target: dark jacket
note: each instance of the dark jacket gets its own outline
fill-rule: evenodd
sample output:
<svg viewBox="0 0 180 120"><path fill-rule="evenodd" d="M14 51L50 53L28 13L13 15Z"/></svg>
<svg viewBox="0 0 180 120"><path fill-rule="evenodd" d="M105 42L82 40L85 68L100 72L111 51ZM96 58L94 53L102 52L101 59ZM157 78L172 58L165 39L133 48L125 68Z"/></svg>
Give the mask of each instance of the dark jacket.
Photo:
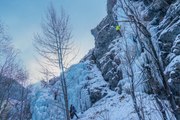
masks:
<svg viewBox="0 0 180 120"><path fill-rule="evenodd" d="M71 105L70 109L70 113L75 113L76 111L75 107L72 105Z"/></svg>
<svg viewBox="0 0 180 120"><path fill-rule="evenodd" d="M75 107L72 105L70 107L70 116L72 120L74 116L75 115L78 119L78 116L77 116Z"/></svg>

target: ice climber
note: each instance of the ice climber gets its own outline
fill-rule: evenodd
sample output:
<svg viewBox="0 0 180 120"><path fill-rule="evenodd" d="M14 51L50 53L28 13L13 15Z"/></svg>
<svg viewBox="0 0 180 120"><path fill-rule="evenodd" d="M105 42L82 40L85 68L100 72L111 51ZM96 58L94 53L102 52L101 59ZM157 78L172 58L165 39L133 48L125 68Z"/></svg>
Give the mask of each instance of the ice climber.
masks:
<svg viewBox="0 0 180 120"><path fill-rule="evenodd" d="M121 36L122 36L120 31L121 27L122 26L118 25L116 26L116 30L120 35Z"/></svg>
<svg viewBox="0 0 180 120"><path fill-rule="evenodd" d="M54 100L58 100L57 99L58 92L56 90L54 93Z"/></svg>
<svg viewBox="0 0 180 120"><path fill-rule="evenodd" d="M70 109L70 116L72 120L74 116L74 115L78 118L79 118L76 113L76 111L75 107L71 104Z"/></svg>

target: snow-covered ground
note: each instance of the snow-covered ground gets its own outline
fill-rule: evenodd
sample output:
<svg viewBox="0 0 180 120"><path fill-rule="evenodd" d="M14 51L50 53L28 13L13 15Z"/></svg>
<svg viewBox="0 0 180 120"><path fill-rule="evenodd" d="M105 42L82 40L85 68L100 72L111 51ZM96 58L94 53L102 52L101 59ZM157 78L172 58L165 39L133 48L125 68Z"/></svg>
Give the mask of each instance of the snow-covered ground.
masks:
<svg viewBox="0 0 180 120"><path fill-rule="evenodd" d="M134 120L138 119L137 114L134 109L132 99L127 90L128 89L126 85L124 85L121 95L116 92L112 91L108 89L107 84L102 77L100 72L96 66L86 61L72 66L67 72L66 75L67 77L69 90L68 91L69 99L69 103L74 105L77 110L77 113L79 117L79 120ZM41 83L32 86L32 92L30 96L31 104L32 120L59 120L57 119L63 120L63 113L59 103L58 100L54 100L54 90L58 88L59 82L58 80L55 84L51 85L45 85ZM154 98L152 95L148 95L140 92L136 92L138 103L140 107L144 112L144 114L147 120L161 120L162 117ZM107 92L108 94L93 105L90 100L90 96L88 91L92 90L96 90L96 88L103 88L102 92ZM166 102L163 102L165 106ZM77 118L74 116L74 120ZM171 116L171 114L168 115Z"/></svg>
<svg viewBox="0 0 180 120"><path fill-rule="evenodd" d="M133 104L131 97L131 96L126 93L124 93L120 95L116 93L112 93L110 94L99 101L95 104L89 109L79 116L80 116L80 120L138 120L138 118L137 114L134 109ZM162 120L162 118L161 114L158 109L158 107L153 96L148 95L143 93L137 93L137 98L139 103L138 103L141 107L141 108L144 112L144 113L146 120ZM171 116L168 116L172 118L172 116L173 115L169 114Z"/></svg>

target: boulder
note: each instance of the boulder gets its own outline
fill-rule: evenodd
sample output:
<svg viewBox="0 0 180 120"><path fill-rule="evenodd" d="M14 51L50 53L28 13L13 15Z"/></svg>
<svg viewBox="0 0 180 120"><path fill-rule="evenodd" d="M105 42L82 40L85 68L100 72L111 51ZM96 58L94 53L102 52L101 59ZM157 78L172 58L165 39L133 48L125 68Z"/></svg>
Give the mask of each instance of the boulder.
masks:
<svg viewBox="0 0 180 120"><path fill-rule="evenodd" d="M99 88L95 88L90 90L89 89L90 96L90 100L92 104L93 104L108 94L105 92L104 94L103 89Z"/></svg>
<svg viewBox="0 0 180 120"><path fill-rule="evenodd" d="M116 88L120 79L119 78L116 74L114 77L111 77L113 78L109 80L110 89L114 90L114 88Z"/></svg>

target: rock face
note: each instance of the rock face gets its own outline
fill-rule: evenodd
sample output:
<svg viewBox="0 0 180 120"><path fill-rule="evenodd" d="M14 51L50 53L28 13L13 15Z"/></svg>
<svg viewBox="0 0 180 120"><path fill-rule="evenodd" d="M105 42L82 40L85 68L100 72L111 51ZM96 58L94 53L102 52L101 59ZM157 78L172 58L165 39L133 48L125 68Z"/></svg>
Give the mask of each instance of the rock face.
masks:
<svg viewBox="0 0 180 120"><path fill-rule="evenodd" d="M175 40L178 34L180 34L180 6L179 2L175 2L177 3L172 4L167 8L169 8L166 13L164 17L162 22L160 23L159 28L158 39L160 48L162 52L161 56L164 61L165 59L164 63L164 67L165 66L171 61L167 61L167 57L170 52L171 54L171 48L172 50L173 43Z"/></svg>
<svg viewBox="0 0 180 120"><path fill-rule="evenodd" d="M158 27L158 32L157 36L161 53L161 59L163 60L163 64L164 68L168 68L166 67L168 66L172 68L171 70L167 72L167 76L168 76L172 91L173 91L175 96L180 96L180 54L180 1L176 0L171 0L173 1L167 0L163 3L162 2L157 4L163 8L159 8L162 10L161 15L157 14L155 18L159 19L160 21ZM176 103L179 104L180 106L180 103Z"/></svg>
<svg viewBox="0 0 180 120"><path fill-rule="evenodd" d="M175 96L179 99L180 91L180 62L179 58L180 54L180 36L179 38L180 32L180 1L176 0L155 0L157 1L149 0L131 0L135 2L133 3L139 4L139 9L141 14L140 16L143 22L146 23L148 29L150 33L153 38L154 42L157 42L156 46L157 50L157 54L161 57L163 67L169 80L172 90ZM118 82L123 79L122 70L117 67L121 64L121 60L117 56L118 52L110 48L110 44L113 44L113 40L117 38L118 34L114 28L118 23L116 21L117 17L113 11L114 4L118 1L114 0L107 0L107 15L100 23L96 28L92 29L91 33L92 33L95 38L95 47L89 54L89 59L93 60L98 67L101 71L105 81L109 82L109 86L113 91L117 86ZM154 31L150 29L155 28Z"/></svg>
<svg viewBox="0 0 180 120"><path fill-rule="evenodd" d="M166 62L167 60L169 64L168 65L166 68L166 73L169 79L169 80L171 87L172 90L178 101L178 105L180 106L180 101L179 103L180 95L180 33L176 38L174 42L173 41L173 46L171 48L171 54L170 52L167 58L166 57Z"/></svg>
<svg viewBox="0 0 180 120"><path fill-rule="evenodd" d="M120 57L118 56L119 54L120 48L118 49L112 49L115 48L111 46L117 46L118 41L117 40L115 44L114 40L109 46L108 51L99 61L99 63L100 69L104 78L104 80L108 82L109 84L110 89L115 90L113 89L117 87L119 81L123 78L122 75L122 71L120 67L119 67L121 63Z"/></svg>
<svg viewBox="0 0 180 120"><path fill-rule="evenodd" d="M143 2L146 9L144 9L142 17L144 21L149 22L153 27L157 27L157 34L152 33L152 36L156 36L159 44L159 46L161 53L162 60L164 60L163 63L165 68L169 63L168 58L167 58L170 53L173 46L173 43L178 35L180 34L180 1L176 0L159 0L155 1L149 0L143 0ZM146 6L148 6L148 10L146 7Z"/></svg>
<svg viewBox="0 0 180 120"><path fill-rule="evenodd" d="M174 0L170 1L170 0L157 1L149 0L134 0L134 2L140 2L143 4L141 9L143 14L141 16L143 21L149 23L149 26L152 26L157 28L157 34L151 33L151 35L156 37L159 44L158 46L161 52L160 53L161 58L163 61L163 65L165 69L167 65L171 62L171 61L168 54L172 54L171 50L172 51L178 55L179 51L177 47L173 47L173 43L175 39L180 32L179 30L180 28L180 22L179 18L180 6L178 1ZM96 63L98 67L102 72L102 74L104 78L109 84L110 88L114 89L122 78L122 71L118 67L121 62L119 58L117 56L118 53L116 53L109 48L109 46L112 42L119 34L116 32L115 27L118 23L116 21L117 17L113 11L113 7L114 7L117 1L115 0L107 0L107 16L101 21L97 27L91 30L91 32L95 39L95 48L89 53L90 59L91 59Z"/></svg>
<svg viewBox="0 0 180 120"><path fill-rule="evenodd" d="M101 21L97 27L91 30L91 32L95 39L95 48L91 51L90 55L92 60L96 63L98 67L102 72L102 74L105 80L109 82L109 84L110 88L114 89L117 85L119 80L122 79L122 75L121 70L118 70L117 68L120 63L120 59L116 58L116 53L112 52L108 52L110 51L109 46L114 39L120 34L115 30L115 26L119 24L116 22L117 18L117 17L113 11L113 9L117 1L118 0L107 0L107 16ZM107 53L109 54L106 54Z"/></svg>
<svg viewBox="0 0 180 120"><path fill-rule="evenodd" d="M176 38L176 40L175 40L171 50L172 54L173 52L175 56L176 56L180 55L180 36L179 34Z"/></svg>
<svg viewBox="0 0 180 120"><path fill-rule="evenodd" d="M104 54L105 52L106 54L109 45L111 41L115 39L118 34L117 33L115 29L115 27L117 24L117 22L115 22L116 18L115 14L113 12L113 8L117 1L115 0L107 0L107 16L101 21L97 27L91 30L91 32L95 39L95 44L94 55L97 59L98 61Z"/></svg>
<svg viewBox="0 0 180 120"><path fill-rule="evenodd" d="M158 48L157 54L161 57L162 63L162 65L169 80L168 81L171 88L176 98L178 106L179 105L180 105L179 99L180 95L180 1L178 0L155 0L157 1L149 0L138 0L143 3L143 7L141 12L144 13L141 17L147 24L148 28L150 32L153 37L154 41L158 43L156 47ZM155 28L156 32L156 33L152 30L149 29L154 28Z"/></svg>

